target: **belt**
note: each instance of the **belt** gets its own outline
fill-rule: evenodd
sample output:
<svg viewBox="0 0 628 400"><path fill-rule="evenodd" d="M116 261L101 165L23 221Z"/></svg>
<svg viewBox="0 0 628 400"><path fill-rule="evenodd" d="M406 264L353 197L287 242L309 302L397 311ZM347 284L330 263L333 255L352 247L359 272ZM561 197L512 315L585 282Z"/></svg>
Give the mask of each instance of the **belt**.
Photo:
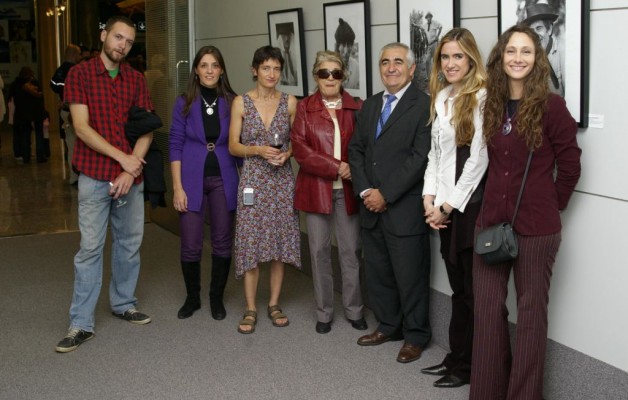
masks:
<svg viewBox="0 0 628 400"><path fill-rule="evenodd" d="M215 150L215 143L210 142L208 143L207 143L206 147L207 151L212 152Z"/></svg>

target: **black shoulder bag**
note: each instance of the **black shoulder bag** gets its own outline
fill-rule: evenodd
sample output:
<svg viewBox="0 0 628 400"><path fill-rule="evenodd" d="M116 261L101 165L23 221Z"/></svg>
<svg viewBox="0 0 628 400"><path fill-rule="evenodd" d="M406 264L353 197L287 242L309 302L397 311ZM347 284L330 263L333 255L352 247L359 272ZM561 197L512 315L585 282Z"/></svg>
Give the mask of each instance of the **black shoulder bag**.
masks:
<svg viewBox="0 0 628 400"><path fill-rule="evenodd" d="M485 229L483 227L483 205L480 217L481 224L480 231L477 235L474 249L477 254L480 255L487 264L497 264L513 260L518 256L518 244L516 235L513 229L525 184L532 157L532 151L530 151L522 182L511 223L506 222L500 223L489 227Z"/></svg>

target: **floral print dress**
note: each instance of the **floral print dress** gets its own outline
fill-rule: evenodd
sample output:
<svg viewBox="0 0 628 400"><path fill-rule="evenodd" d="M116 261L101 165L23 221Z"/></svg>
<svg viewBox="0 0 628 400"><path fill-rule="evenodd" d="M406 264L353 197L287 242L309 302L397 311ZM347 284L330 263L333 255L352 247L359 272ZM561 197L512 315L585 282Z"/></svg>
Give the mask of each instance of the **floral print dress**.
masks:
<svg viewBox="0 0 628 400"><path fill-rule="evenodd" d="M291 164L288 160L282 167L272 166L264 158L258 156L245 158L239 185L235 235L235 270L236 278L242 278L245 272L256 267L258 263L276 260L301 268L300 253L300 237L298 211L293 208L294 190L294 178ZM290 118L288 110L288 94L282 93L278 108L268 130L265 126L252 100L247 94L243 95L244 109L243 123L240 140L243 145L269 145L272 135L277 131L283 141L283 152L288 148L290 137ZM243 205L242 193L245 187L254 188L254 205Z"/></svg>

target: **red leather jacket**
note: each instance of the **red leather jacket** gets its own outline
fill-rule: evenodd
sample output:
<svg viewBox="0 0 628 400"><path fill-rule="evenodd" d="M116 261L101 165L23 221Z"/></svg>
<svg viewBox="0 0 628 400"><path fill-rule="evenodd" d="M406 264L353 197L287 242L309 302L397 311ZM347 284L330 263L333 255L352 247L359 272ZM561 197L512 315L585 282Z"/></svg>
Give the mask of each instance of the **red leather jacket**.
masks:
<svg viewBox="0 0 628 400"><path fill-rule="evenodd" d="M338 177L337 173L340 162L333 157L334 139L334 124L322 101L321 95L318 91L299 102L291 133L291 141L293 154L300 167L296 182L294 207L299 210L312 213L331 214L332 210L332 184ZM356 100L343 90L342 99L342 110L336 110L340 130L341 142L341 160L348 163L348 146L352 136L355 124L355 112L361 108L362 100ZM346 209L348 215L356 214L358 210L356 198L350 181L343 180L343 185Z"/></svg>

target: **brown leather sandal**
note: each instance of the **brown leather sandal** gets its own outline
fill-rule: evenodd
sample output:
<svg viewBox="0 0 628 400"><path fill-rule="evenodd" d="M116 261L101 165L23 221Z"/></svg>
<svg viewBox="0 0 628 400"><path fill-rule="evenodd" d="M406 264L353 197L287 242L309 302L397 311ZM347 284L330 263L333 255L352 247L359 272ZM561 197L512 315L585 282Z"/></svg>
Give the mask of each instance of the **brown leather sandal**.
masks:
<svg viewBox="0 0 628 400"><path fill-rule="evenodd" d="M237 331L243 334L252 334L255 330L257 319L257 312L252 310L246 310L243 316L242 320L240 320L239 325ZM239 326L251 326L251 330L244 330Z"/></svg>
<svg viewBox="0 0 628 400"><path fill-rule="evenodd" d="M281 309L278 305L274 305L272 306L268 306L268 317L272 320L272 324L276 327L284 327L289 325L289 320L287 320L287 315L283 314ZM286 319L286 323L279 323L276 321L280 319Z"/></svg>

